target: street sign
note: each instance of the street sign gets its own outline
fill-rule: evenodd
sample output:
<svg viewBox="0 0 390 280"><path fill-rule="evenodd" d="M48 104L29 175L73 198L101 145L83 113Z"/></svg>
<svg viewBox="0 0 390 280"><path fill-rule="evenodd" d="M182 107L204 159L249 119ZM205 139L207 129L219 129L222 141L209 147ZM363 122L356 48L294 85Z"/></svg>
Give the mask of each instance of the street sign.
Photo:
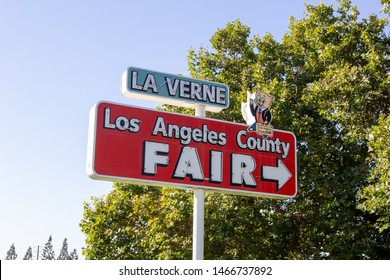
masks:
<svg viewBox="0 0 390 280"><path fill-rule="evenodd" d="M295 196L297 189L296 141L293 133L274 129L272 137L267 137L248 130L248 126L234 123L136 107L101 101L91 109L88 146L87 173L93 179L128 182L182 188L197 188L244 195L283 199Z"/></svg>
<svg viewBox="0 0 390 280"><path fill-rule="evenodd" d="M199 105L206 105L206 111L217 112L229 107L229 89L227 85L215 82L201 80L149 70L134 67L130 67L122 74L121 85L121 92L123 96L135 99L141 99L160 103L193 108Z"/></svg>

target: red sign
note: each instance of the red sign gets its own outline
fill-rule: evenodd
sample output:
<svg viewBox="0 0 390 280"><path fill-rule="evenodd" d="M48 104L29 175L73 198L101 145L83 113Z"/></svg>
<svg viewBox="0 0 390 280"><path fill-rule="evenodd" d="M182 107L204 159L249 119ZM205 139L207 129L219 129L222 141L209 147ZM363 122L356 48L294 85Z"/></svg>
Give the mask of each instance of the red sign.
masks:
<svg viewBox="0 0 390 280"><path fill-rule="evenodd" d="M87 166L87 174L94 179L139 183L143 184L184 188L193 187L238 194L283 199L295 196L297 189L296 158L296 141L293 133L285 131L275 130L272 137L263 136L249 130L246 125L216 120L141 108L107 102L101 102L91 109Z"/></svg>

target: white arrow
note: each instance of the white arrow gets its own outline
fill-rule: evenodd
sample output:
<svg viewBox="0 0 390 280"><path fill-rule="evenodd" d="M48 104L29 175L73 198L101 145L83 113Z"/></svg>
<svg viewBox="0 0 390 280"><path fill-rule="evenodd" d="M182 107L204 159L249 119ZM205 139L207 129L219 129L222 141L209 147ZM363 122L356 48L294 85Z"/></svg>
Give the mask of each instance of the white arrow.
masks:
<svg viewBox="0 0 390 280"><path fill-rule="evenodd" d="M276 163L276 167L272 166L267 166L263 165L262 168L262 178L263 180L276 181L277 185L277 191L279 191L284 185L292 176L290 172L280 159L278 158Z"/></svg>

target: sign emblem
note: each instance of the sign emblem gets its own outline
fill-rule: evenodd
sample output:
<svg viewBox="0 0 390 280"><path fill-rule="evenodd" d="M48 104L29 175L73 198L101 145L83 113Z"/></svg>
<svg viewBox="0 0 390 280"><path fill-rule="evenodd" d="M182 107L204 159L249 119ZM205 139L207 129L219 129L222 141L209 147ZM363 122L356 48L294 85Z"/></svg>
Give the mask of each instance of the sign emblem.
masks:
<svg viewBox="0 0 390 280"><path fill-rule="evenodd" d="M273 126L271 125L272 115L270 108L273 102L274 97L256 88L255 93L247 92L247 102L241 104L242 116L249 126L247 131L254 131L265 138L273 136Z"/></svg>

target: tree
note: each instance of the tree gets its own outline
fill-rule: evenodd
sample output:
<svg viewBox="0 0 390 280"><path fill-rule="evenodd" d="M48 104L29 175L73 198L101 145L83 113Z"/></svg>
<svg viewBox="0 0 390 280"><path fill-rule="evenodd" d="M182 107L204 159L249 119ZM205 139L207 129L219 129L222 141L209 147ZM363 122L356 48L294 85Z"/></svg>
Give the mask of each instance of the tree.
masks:
<svg viewBox="0 0 390 280"><path fill-rule="evenodd" d="M142 187L134 185L115 183L114 188L108 195L100 198L93 198L91 203L84 203L84 218L81 222L82 231L86 234L86 241L87 247L82 252L87 259L188 259L191 255L190 245L191 241L191 193L184 191L173 191L169 189L152 187Z"/></svg>
<svg viewBox="0 0 390 280"><path fill-rule="evenodd" d="M375 216L374 226L381 232L387 231L390 227L390 161L389 163L390 155L390 115L387 115L387 117L381 116L379 120L378 125L373 127L372 131L369 132L369 139L368 146L371 153L369 159L371 160L370 163L373 167L370 174L370 179L372 183L360 191L360 193L362 198L361 203L357 206L361 209Z"/></svg>
<svg viewBox="0 0 390 280"><path fill-rule="evenodd" d="M76 249L74 249L70 254L68 260L78 260L78 255Z"/></svg>
<svg viewBox="0 0 390 280"><path fill-rule="evenodd" d="M240 103L246 99L246 92L258 87L276 97L272 106L274 127L294 132L297 138L298 176L298 192L297 197L283 201L209 193L205 196L205 259L380 259L389 257L390 231L382 222L388 217L388 203L370 210L361 203L372 203L370 188L389 178L378 175L389 166L379 164L389 144L378 144L388 139L379 137L386 128L385 122L389 114L390 63L389 58L389 38L384 32L388 19L379 19L375 14L359 21L359 10L348 0L339 0L337 9L323 3L316 6L306 4L307 12L302 20L291 19L288 31L279 44L271 35L250 37L250 29L238 20L227 24L225 28L217 30L210 40L212 49L189 50L189 69L192 77L226 83L230 89L230 108L207 116L241 123ZM83 254L90 259L187 259L191 254L192 193L188 191L115 184L110 194L84 204L84 217L80 224L87 237ZM163 109L184 113L189 110L163 105ZM386 188L381 188L379 196L386 201ZM369 152L375 145L377 153Z"/></svg>
<svg viewBox="0 0 390 280"><path fill-rule="evenodd" d="M383 11L388 14L390 14L390 0L381 0L381 4L383 5Z"/></svg>
<svg viewBox="0 0 390 280"><path fill-rule="evenodd" d="M57 260L68 260L70 256L69 257L68 248L67 239L65 238L63 242L63 243L59 256L58 255Z"/></svg>
<svg viewBox="0 0 390 280"><path fill-rule="evenodd" d="M9 260L13 260L17 259L17 256L15 248L14 243L13 243L10 248L7 252L6 258L4 259Z"/></svg>
<svg viewBox="0 0 390 280"><path fill-rule="evenodd" d="M48 240L43 249L43 251L41 259L44 260L55 260L55 253L53 249L52 240L52 236L50 236Z"/></svg>
<svg viewBox="0 0 390 280"><path fill-rule="evenodd" d="M28 249L26 252L25 257L24 255L23 260L32 260L32 249L30 245Z"/></svg>

